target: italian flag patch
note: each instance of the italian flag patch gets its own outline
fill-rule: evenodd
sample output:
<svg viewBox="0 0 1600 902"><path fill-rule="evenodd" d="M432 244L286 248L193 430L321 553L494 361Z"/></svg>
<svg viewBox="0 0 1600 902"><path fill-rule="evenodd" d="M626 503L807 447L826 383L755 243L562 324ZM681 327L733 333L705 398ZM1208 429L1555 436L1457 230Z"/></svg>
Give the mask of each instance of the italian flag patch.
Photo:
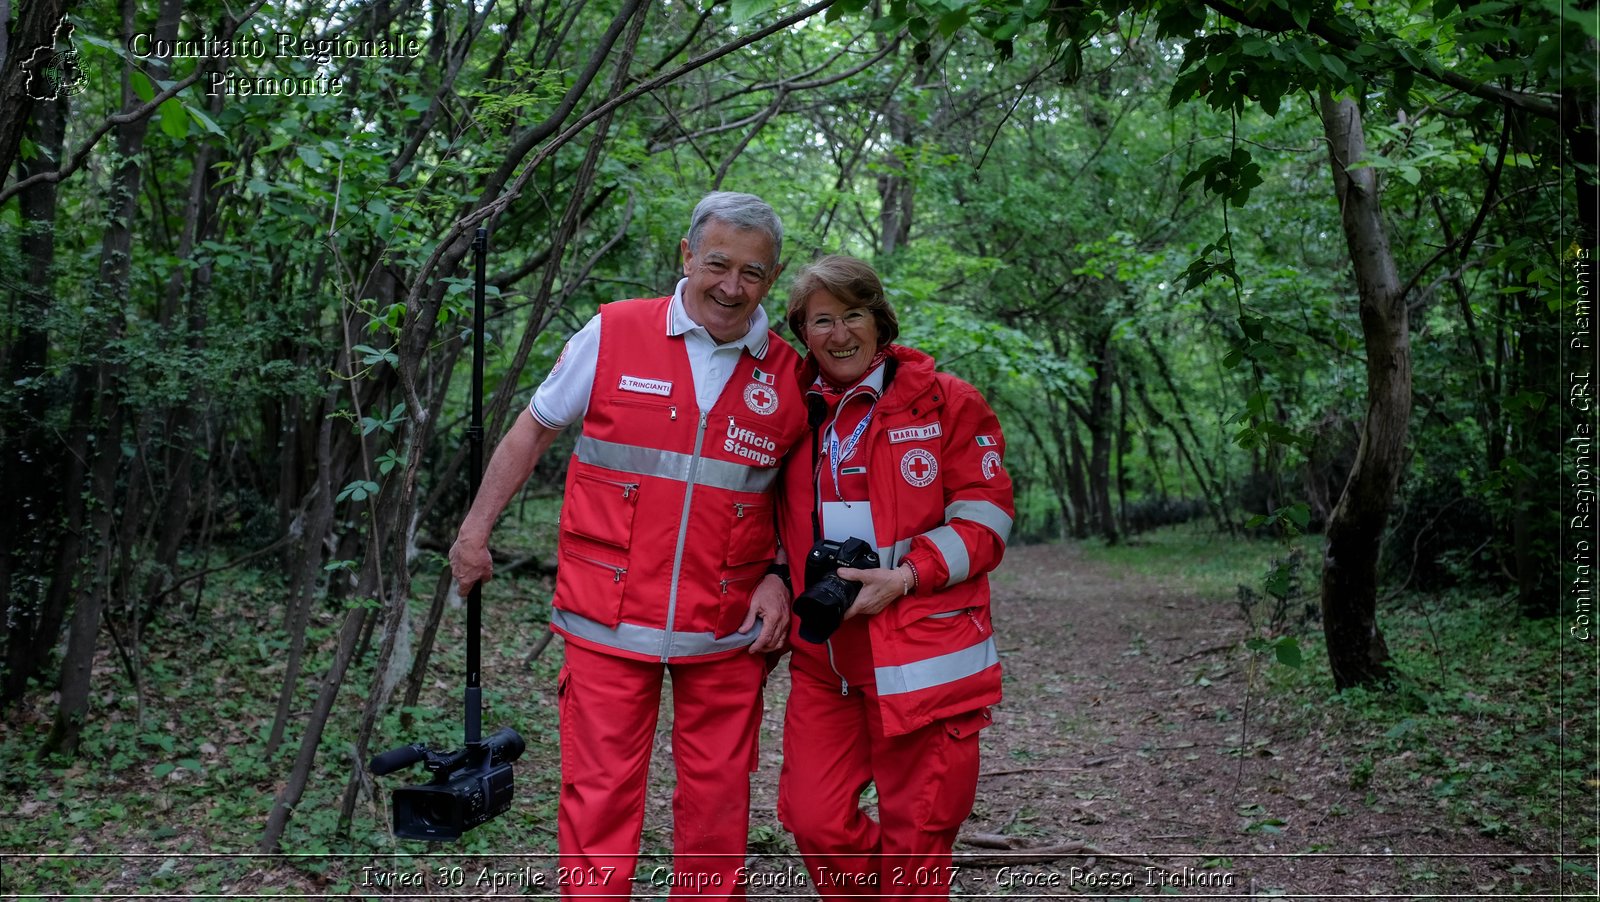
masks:
<svg viewBox="0 0 1600 902"><path fill-rule="evenodd" d="M753 368L753 378L760 383L771 386L775 384L775 377L771 374L765 373L758 368Z"/></svg>
<svg viewBox="0 0 1600 902"><path fill-rule="evenodd" d="M839 471L841 475L854 475L865 474L868 469L864 466L858 466L856 467L847 467L843 468Z"/></svg>
<svg viewBox="0 0 1600 902"><path fill-rule="evenodd" d="M986 435L980 435L976 436L976 444L981 447L989 447L997 445L997 441L992 436Z"/></svg>

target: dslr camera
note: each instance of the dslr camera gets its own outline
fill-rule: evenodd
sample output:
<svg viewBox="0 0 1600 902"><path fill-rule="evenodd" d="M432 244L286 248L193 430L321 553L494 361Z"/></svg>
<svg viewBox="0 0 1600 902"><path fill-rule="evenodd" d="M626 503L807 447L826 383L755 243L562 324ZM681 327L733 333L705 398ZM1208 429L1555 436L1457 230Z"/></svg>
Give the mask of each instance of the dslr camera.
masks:
<svg viewBox="0 0 1600 902"><path fill-rule="evenodd" d="M825 642L837 628L862 588L861 582L841 578L837 574L837 568L873 569L880 567L880 560L874 548L862 539L853 537L841 542L820 539L807 555L805 566L806 588L793 602L794 612L801 622L799 633L802 639L819 644Z"/></svg>
<svg viewBox="0 0 1600 902"><path fill-rule="evenodd" d="M478 743L470 743L458 752L436 753L421 744L406 745L375 756L369 764L370 772L379 777L422 761L432 778L428 783L394 790L392 808L394 833L398 838L431 841L454 841L464 833L509 809L513 796L513 762L525 751L525 741L512 729L505 727Z"/></svg>

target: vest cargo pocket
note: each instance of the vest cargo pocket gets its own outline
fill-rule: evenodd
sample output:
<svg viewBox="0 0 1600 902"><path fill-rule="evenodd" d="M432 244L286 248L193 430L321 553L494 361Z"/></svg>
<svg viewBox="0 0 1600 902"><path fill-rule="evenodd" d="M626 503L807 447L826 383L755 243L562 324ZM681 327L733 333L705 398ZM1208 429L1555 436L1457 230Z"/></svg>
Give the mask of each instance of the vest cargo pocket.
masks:
<svg viewBox="0 0 1600 902"><path fill-rule="evenodd" d="M752 502L733 502L726 563L730 567L771 560L776 552L776 534L772 507L766 500Z"/></svg>
<svg viewBox="0 0 1600 902"><path fill-rule="evenodd" d="M558 590L562 608L610 628L615 628L619 622L628 571L624 561L608 560L616 553L600 547L589 547L573 535L562 536L558 549Z"/></svg>
<svg viewBox="0 0 1600 902"><path fill-rule="evenodd" d="M625 550L630 547L634 521L640 490L640 482L600 475L590 472L580 472L575 475L569 493L562 506L562 529L586 539Z"/></svg>
<svg viewBox="0 0 1600 902"><path fill-rule="evenodd" d="M765 575L764 571L740 575L726 573L720 583L720 594L717 623L715 634L718 638L735 633L749 612L750 597L759 581Z"/></svg>

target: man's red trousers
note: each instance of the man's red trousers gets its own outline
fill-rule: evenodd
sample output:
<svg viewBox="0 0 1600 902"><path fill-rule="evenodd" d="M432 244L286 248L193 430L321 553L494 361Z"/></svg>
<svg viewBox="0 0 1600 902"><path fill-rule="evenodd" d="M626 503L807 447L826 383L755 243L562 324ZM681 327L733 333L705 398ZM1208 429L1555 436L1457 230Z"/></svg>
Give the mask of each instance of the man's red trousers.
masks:
<svg viewBox="0 0 1600 902"><path fill-rule="evenodd" d="M763 656L743 653L704 662L663 665L596 652L568 641L565 662L558 684L562 777L558 815L558 878L564 896L628 898L632 885L659 890L671 881L671 898L745 898L736 875L744 865L749 817L750 775L756 765L765 665ZM673 798L673 865L651 861L634 877L642 831L648 773L663 680L666 671L671 673L673 714L672 753L678 778Z"/></svg>

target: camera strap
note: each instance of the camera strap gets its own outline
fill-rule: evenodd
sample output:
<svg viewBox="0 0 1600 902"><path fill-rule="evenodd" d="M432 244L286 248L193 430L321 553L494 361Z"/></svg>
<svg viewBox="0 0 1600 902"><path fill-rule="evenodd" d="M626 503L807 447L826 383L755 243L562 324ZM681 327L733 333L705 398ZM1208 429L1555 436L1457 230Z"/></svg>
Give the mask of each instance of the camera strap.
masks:
<svg viewBox="0 0 1600 902"><path fill-rule="evenodd" d="M811 393L806 396L808 415L808 425L811 431L813 486L813 503L811 507L810 517L813 530L813 545L821 538L820 517L820 487L818 478L820 474L820 430L827 414L826 401L818 394Z"/></svg>

